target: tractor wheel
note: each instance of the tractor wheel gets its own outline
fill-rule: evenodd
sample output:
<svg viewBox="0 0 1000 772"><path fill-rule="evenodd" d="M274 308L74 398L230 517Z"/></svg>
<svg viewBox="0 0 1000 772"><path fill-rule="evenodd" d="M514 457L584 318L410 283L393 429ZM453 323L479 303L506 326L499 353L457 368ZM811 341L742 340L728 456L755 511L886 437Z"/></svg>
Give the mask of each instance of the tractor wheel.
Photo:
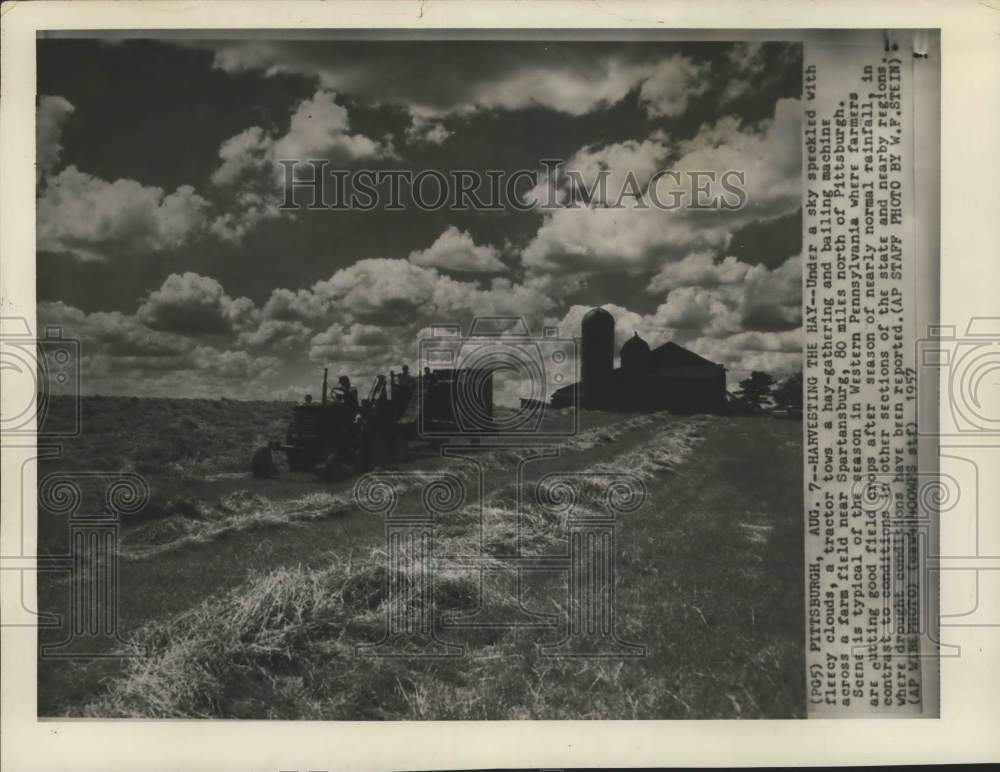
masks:
<svg viewBox="0 0 1000 772"><path fill-rule="evenodd" d="M398 431L394 433L392 443L392 457L395 462L402 462L406 460L408 449L408 444L406 436L402 432Z"/></svg>
<svg viewBox="0 0 1000 772"><path fill-rule="evenodd" d="M269 447L265 446L256 450L253 455L251 461L251 470L253 478L262 479L272 478L277 476L277 468L275 464Z"/></svg>
<svg viewBox="0 0 1000 772"><path fill-rule="evenodd" d="M323 480L329 482L336 482L344 479L350 475L350 469L338 452L332 452L326 459L322 465L320 473Z"/></svg>
<svg viewBox="0 0 1000 772"><path fill-rule="evenodd" d="M305 452L298 448L287 450L286 456L290 470L298 472L307 471L311 466L308 458Z"/></svg>
<svg viewBox="0 0 1000 772"><path fill-rule="evenodd" d="M391 453L388 438L382 432L375 432L366 439L367 446L360 472L365 472L377 467L385 466L390 459Z"/></svg>

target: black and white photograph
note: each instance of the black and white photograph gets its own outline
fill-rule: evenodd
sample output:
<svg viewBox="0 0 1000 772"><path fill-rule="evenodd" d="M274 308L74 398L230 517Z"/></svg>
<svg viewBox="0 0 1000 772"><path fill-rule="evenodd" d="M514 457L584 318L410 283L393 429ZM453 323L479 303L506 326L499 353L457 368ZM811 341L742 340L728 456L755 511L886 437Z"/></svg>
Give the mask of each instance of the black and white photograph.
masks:
<svg viewBox="0 0 1000 772"><path fill-rule="evenodd" d="M1000 476L1000 310L996 309L999 191L975 176L1000 164L1000 17L987 2L728 0L557 2L426 0L39 0L4 4L0 32L0 766L6 769L279 771L859 766L996 761L1000 638Z"/></svg>
<svg viewBox="0 0 1000 772"><path fill-rule="evenodd" d="M703 41L532 34L40 33L37 42L37 325L52 350L42 433L57 437L62 451L38 462L38 552L38 610L51 625L39 624L37 712L42 717L393 720L804 718L805 714L802 479L802 43L735 34Z"/></svg>

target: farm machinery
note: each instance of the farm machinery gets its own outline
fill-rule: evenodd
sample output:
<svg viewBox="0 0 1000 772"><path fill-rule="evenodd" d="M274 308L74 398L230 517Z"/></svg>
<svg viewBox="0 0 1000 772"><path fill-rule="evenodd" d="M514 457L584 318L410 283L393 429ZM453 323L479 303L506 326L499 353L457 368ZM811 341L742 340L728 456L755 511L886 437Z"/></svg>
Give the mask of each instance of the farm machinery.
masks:
<svg viewBox="0 0 1000 772"><path fill-rule="evenodd" d="M427 369L423 375L414 378L406 374L376 375L366 398L359 401L353 389L341 388L328 392L325 369L319 403L308 400L293 407L284 441L273 441L252 454L251 469L253 476L260 478L275 477L279 473L272 454L283 452L291 472L313 471L323 479L335 481L405 459L409 446L416 442L427 440L433 445L439 445L443 436L463 433L461 409L456 409L463 400L455 394L469 392L468 384L475 384L474 407L477 419L492 420L492 374L484 371Z"/></svg>

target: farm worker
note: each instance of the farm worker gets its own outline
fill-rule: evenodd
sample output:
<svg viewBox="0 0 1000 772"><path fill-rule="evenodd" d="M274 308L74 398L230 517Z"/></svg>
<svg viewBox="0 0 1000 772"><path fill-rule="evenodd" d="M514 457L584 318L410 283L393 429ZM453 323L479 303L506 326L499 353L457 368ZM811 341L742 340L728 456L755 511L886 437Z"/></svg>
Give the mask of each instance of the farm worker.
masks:
<svg viewBox="0 0 1000 772"><path fill-rule="evenodd" d="M338 386L335 390L337 393L337 398L343 401L355 412L358 410L358 398L356 389L352 387L348 376L343 375L338 378Z"/></svg>
<svg viewBox="0 0 1000 772"><path fill-rule="evenodd" d="M404 364L401 373L395 377L392 396L395 405L396 415L397 418L405 412L406 408L414 389L415 379L410 375L408 365Z"/></svg>
<svg viewBox="0 0 1000 772"><path fill-rule="evenodd" d="M414 381L413 377L409 374L409 370L408 365L404 364L402 367L402 371L397 378L397 384L401 389L408 390L413 386Z"/></svg>

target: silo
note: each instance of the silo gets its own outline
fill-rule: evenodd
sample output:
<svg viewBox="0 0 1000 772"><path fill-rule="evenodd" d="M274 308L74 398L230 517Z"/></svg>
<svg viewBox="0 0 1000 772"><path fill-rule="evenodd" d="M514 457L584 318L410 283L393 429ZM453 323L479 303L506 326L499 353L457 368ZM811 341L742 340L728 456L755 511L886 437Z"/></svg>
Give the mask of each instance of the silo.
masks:
<svg viewBox="0 0 1000 772"><path fill-rule="evenodd" d="M590 406L597 406L606 400L613 370L614 352L614 336L615 324L613 316L607 311L601 308L593 308L583 318L581 328L581 378L583 387L584 401Z"/></svg>

